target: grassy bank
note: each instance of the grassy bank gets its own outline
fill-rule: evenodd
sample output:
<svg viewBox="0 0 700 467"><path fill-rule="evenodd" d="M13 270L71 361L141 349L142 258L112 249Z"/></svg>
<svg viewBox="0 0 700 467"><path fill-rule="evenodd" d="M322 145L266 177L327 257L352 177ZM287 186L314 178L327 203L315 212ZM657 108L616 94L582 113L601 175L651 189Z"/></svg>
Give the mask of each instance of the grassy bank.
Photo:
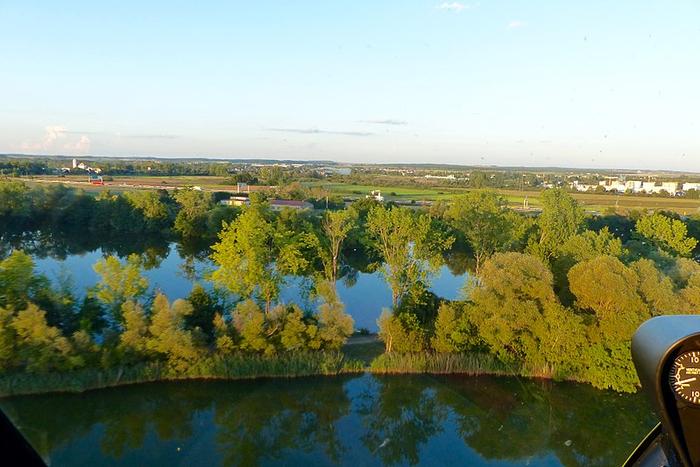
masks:
<svg viewBox="0 0 700 467"><path fill-rule="evenodd" d="M378 374L406 374L417 373L440 374L459 374L476 375L483 374L506 375L523 375L523 368L506 365L490 354L478 353L448 354L426 353L395 353L378 355L370 364L369 371Z"/></svg>
<svg viewBox="0 0 700 467"><path fill-rule="evenodd" d="M160 362L152 362L106 369L88 368L68 372L39 374L33 373L17 373L0 376L0 397L55 392L79 392L116 386L159 381L197 379L219 379L232 380L271 377L296 377L318 375L335 375L360 372L364 370L363 362L347 358L342 352L315 352L313 353L285 354L276 356L236 355L228 357L211 357L198 362L184 371L177 371Z"/></svg>
<svg viewBox="0 0 700 467"><path fill-rule="evenodd" d="M519 365L506 365L493 355L482 353L445 354L429 352L415 353L383 353L381 342L370 342L344 347L343 352L319 352L277 355L273 356L249 355L237 355L226 357L210 357L202 360L183 371L174 369L161 362L150 362L106 369L90 368L67 372L38 373L17 373L0 376L0 397L57 392L78 392L124 385L163 381L188 380L234 380L264 378L287 378L309 376L329 376L366 372L377 374L444 374L516 376L549 378L549 372L528 370Z"/></svg>

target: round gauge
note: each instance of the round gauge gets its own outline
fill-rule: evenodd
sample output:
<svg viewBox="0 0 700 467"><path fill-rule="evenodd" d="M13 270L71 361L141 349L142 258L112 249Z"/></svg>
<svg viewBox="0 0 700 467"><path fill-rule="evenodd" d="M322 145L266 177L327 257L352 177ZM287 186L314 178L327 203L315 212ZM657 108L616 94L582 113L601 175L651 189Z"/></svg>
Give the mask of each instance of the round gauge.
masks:
<svg viewBox="0 0 700 467"><path fill-rule="evenodd" d="M700 405L700 351L690 351L682 354L675 358L669 375L670 383L675 394L682 399L691 403Z"/></svg>

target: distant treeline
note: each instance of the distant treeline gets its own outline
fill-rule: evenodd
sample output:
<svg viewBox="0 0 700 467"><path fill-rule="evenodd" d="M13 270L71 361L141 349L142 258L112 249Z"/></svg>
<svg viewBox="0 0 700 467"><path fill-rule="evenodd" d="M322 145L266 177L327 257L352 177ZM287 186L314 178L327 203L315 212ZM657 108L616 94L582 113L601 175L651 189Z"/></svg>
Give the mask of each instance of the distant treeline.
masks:
<svg viewBox="0 0 700 467"><path fill-rule="evenodd" d="M336 280L353 269L353 252L360 251L368 268L382 272L392 293L392 310L385 310L378 322L387 355L373 366L384 371L440 371L439 365L453 365L445 353L488 355L500 372L505 365L523 374L591 382L596 387L632 392L638 384L628 351L632 333L645 319L665 313L700 313L700 265L692 259L697 246L695 221L663 213L589 217L564 189L546 190L542 196L542 213L535 218L518 214L495 192L477 190L419 211L364 199L346 209L319 213L288 210L273 212L263 198L253 197L251 205L240 210L216 206L207 193L185 189L174 193L136 192L114 195L105 192L96 198L62 188L32 189L12 181L0 184L0 221L11 222L87 225L106 215L105 233L120 226L146 233L171 229L184 238L212 237L211 256L216 268L209 278L217 294L196 287L188 299L170 304L164 296L147 296L147 284L141 274L144 259L134 255L125 262L109 256L94 267L103 280L80 301L71 298L70 287L49 288L46 279L35 274L29 257L15 250L0 265L0 306L4 311L2 329L6 371L60 371L85 366L101 368L155 361L185 375L205 359L230 355L280 355L338 349L352 331L352 323L335 291ZM466 250L470 278L464 286L464 300L448 302L429 291L433 274L445 263L453 269ZM280 304L280 293L289 277L310 278L319 308L307 311L294 304ZM94 214L82 221L69 211L83 208Z"/></svg>

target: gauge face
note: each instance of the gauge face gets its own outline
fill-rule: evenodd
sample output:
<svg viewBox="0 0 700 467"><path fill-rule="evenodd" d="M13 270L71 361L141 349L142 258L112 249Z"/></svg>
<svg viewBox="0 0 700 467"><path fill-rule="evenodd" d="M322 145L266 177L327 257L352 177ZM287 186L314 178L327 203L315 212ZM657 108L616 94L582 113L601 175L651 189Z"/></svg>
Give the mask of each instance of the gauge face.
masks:
<svg viewBox="0 0 700 467"><path fill-rule="evenodd" d="M670 372L670 383L675 394L682 399L691 403L700 405L700 351L692 351L681 354L675 359Z"/></svg>

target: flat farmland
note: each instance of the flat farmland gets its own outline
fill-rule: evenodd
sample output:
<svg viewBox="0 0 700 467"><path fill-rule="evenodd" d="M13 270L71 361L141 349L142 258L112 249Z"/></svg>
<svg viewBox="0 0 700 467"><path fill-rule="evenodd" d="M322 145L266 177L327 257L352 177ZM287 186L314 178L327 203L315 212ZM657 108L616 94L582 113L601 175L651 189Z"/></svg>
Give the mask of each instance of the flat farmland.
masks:
<svg viewBox="0 0 700 467"><path fill-rule="evenodd" d="M623 210L669 210L685 215L694 214L700 212L700 200L677 197L661 197L584 193L572 193L573 197L588 211L602 212L606 209L611 207ZM315 182L305 185L320 187L343 196L361 198L373 190L381 190L382 195L388 200L401 201L431 201L444 200L448 201L458 195L470 190L454 187L437 187L385 185L358 185L346 183L330 183ZM536 208L541 206L540 198L542 191L496 190L502 195L512 207L522 207L526 199L529 207Z"/></svg>
<svg viewBox="0 0 700 467"><path fill-rule="evenodd" d="M237 187L226 182L225 177L211 176L110 176L103 186L90 185L87 176L46 176L21 179L27 183L34 184L60 183L95 193L105 190L116 192L144 189L173 189L188 186L198 186L207 191L234 191ZM409 202L413 200L418 201L448 201L461 194L468 192L467 188L440 186L430 186L423 183L412 186L388 184L386 179L383 184L374 185L316 181L310 182L301 182L304 186L321 188L347 198L362 198L373 190L381 190L382 195L389 201ZM700 214L700 200L677 197L661 197L584 193L573 193L574 198L589 212L602 212L612 207L622 211L629 210L669 210L683 215ZM508 202L511 207L522 207L526 199L529 208L537 208L541 206L540 197L542 192L533 190L527 191L496 189Z"/></svg>

